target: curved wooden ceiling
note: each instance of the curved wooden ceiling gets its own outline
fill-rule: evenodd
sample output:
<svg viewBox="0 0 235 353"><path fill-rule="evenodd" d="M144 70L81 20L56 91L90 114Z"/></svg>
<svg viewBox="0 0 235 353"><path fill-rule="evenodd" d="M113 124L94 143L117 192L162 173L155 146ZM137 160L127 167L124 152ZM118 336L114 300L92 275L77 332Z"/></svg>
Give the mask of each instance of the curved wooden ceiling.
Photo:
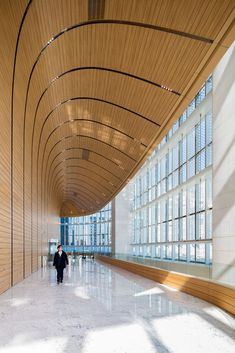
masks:
<svg viewBox="0 0 235 353"><path fill-rule="evenodd" d="M27 184L27 178L30 174L31 189L50 202L55 198L63 215L88 214L101 208L115 196L138 169L189 102L234 38L234 1L224 0L137 0L29 0L10 1L6 0L3 5L7 11L21 13L21 24L12 21L9 25L15 27L17 35L17 42L13 70L12 93L12 125L19 125L23 136L23 162L24 188Z"/></svg>

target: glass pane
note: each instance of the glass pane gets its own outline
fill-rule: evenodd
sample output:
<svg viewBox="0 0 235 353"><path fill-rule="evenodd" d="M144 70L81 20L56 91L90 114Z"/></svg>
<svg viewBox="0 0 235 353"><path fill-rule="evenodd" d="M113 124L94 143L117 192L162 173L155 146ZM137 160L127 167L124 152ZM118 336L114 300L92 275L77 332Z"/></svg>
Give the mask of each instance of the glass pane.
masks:
<svg viewBox="0 0 235 353"><path fill-rule="evenodd" d="M185 164L181 166L179 171L180 179L180 184L184 183L186 180L187 175L186 174L186 162Z"/></svg>
<svg viewBox="0 0 235 353"><path fill-rule="evenodd" d="M186 215L187 207L186 209L187 203L186 204L187 199L187 194L186 190L182 190L180 196L180 216L184 216Z"/></svg>
<svg viewBox="0 0 235 353"><path fill-rule="evenodd" d="M198 106L204 99L206 94L205 85L200 89L200 90L196 96L195 98L196 102L196 106Z"/></svg>
<svg viewBox="0 0 235 353"><path fill-rule="evenodd" d="M166 221L167 217L166 210L166 200L165 200L161 202L161 222L162 222Z"/></svg>
<svg viewBox="0 0 235 353"><path fill-rule="evenodd" d="M195 155L195 129L192 129L188 135L187 136L187 158L189 159Z"/></svg>
<svg viewBox="0 0 235 353"><path fill-rule="evenodd" d="M191 215L189 216L188 227L188 240L194 240L195 238L195 215Z"/></svg>
<svg viewBox="0 0 235 353"><path fill-rule="evenodd" d="M168 131L167 137L168 135L168 140L172 137L173 133L172 128Z"/></svg>
<svg viewBox="0 0 235 353"><path fill-rule="evenodd" d="M155 247L155 256L158 258L162 257L161 256L160 247L160 245L159 245Z"/></svg>
<svg viewBox="0 0 235 353"><path fill-rule="evenodd" d="M152 226L151 229L151 237L152 243L156 242L156 230L155 226Z"/></svg>
<svg viewBox="0 0 235 353"><path fill-rule="evenodd" d="M196 223L195 230L196 232L195 236L196 240L199 240L200 238L200 221L199 214L196 214Z"/></svg>
<svg viewBox="0 0 235 353"><path fill-rule="evenodd" d="M161 247L162 252L162 256L165 260L167 257L167 247L168 246L164 245Z"/></svg>
<svg viewBox="0 0 235 353"><path fill-rule="evenodd" d="M209 255L208 262L210 264L212 264L212 244L211 243L206 245L209 247L209 252L208 250Z"/></svg>
<svg viewBox="0 0 235 353"><path fill-rule="evenodd" d="M179 246L178 245L174 245L173 250L174 248L174 259L177 260L179 259Z"/></svg>
<svg viewBox="0 0 235 353"><path fill-rule="evenodd" d="M205 149L204 149L199 153L197 154L196 159L196 171L197 173L203 170L203 168L204 170L206 165L205 161L206 163Z"/></svg>
<svg viewBox="0 0 235 353"><path fill-rule="evenodd" d="M206 166L208 166L212 164L212 143L206 147Z"/></svg>
<svg viewBox="0 0 235 353"><path fill-rule="evenodd" d="M167 180L165 177L161 182L161 194L162 196L165 192L166 194L166 184Z"/></svg>
<svg viewBox="0 0 235 353"><path fill-rule="evenodd" d="M204 117L201 121L201 129L200 134L201 132L201 138L200 140L201 144L200 149L204 148L206 144L206 121Z"/></svg>
<svg viewBox="0 0 235 353"><path fill-rule="evenodd" d="M200 123L198 123L195 128L196 144L196 153L198 153L200 151L201 147L201 134Z"/></svg>
<svg viewBox="0 0 235 353"><path fill-rule="evenodd" d="M205 263L205 244L197 244L195 245L196 249L196 262Z"/></svg>
<svg viewBox="0 0 235 353"><path fill-rule="evenodd" d="M199 210L200 193L200 186L201 185L197 184L195 186L195 194L196 208L196 212L200 211Z"/></svg>
<svg viewBox="0 0 235 353"><path fill-rule="evenodd" d="M172 245L166 245L166 258L168 259L172 259Z"/></svg>
<svg viewBox="0 0 235 353"><path fill-rule="evenodd" d="M161 221L161 204L159 201L157 204L157 223L160 223Z"/></svg>
<svg viewBox="0 0 235 353"><path fill-rule="evenodd" d="M173 221L174 231L174 241L179 241L179 220L177 219Z"/></svg>
<svg viewBox="0 0 235 353"><path fill-rule="evenodd" d="M193 99L190 103L187 108L187 116L188 116L194 111L196 106L195 103L195 99Z"/></svg>
<svg viewBox="0 0 235 353"><path fill-rule="evenodd" d="M167 223L162 223L161 226L161 242L166 242L166 229Z"/></svg>
<svg viewBox="0 0 235 353"><path fill-rule="evenodd" d="M188 189L188 213L190 214L195 213L195 187L194 185Z"/></svg>
<svg viewBox="0 0 235 353"><path fill-rule="evenodd" d="M157 185L157 196L158 198L161 194L161 183L160 181Z"/></svg>
<svg viewBox="0 0 235 353"><path fill-rule="evenodd" d="M208 177L206 181L206 200L207 208L212 208L212 181L211 177Z"/></svg>
<svg viewBox="0 0 235 353"><path fill-rule="evenodd" d="M174 218L178 218L179 216L179 211L180 207L179 202L179 194L175 194L174 197Z"/></svg>
<svg viewBox="0 0 235 353"><path fill-rule="evenodd" d="M177 143L173 148L173 170L177 169L179 166L179 146Z"/></svg>
<svg viewBox="0 0 235 353"><path fill-rule="evenodd" d="M165 178L166 174L166 158L165 156L161 159L160 163L161 161L161 179Z"/></svg>
<svg viewBox="0 0 235 353"><path fill-rule="evenodd" d="M173 199L171 195L168 199L168 219L171 220L173 215Z"/></svg>
<svg viewBox="0 0 235 353"><path fill-rule="evenodd" d="M182 261L186 261L187 259L187 257L186 244L181 244L183 245L179 245L179 259Z"/></svg>
<svg viewBox="0 0 235 353"><path fill-rule="evenodd" d="M203 212L199 214L199 239L205 239L205 212Z"/></svg>
<svg viewBox="0 0 235 353"><path fill-rule="evenodd" d="M195 262L196 260L196 253L195 244L190 244L190 262Z"/></svg>
<svg viewBox="0 0 235 353"><path fill-rule="evenodd" d="M206 183L205 180L202 180L200 184L200 193L199 208L200 212L202 210L205 210L205 187Z"/></svg>
<svg viewBox="0 0 235 353"><path fill-rule="evenodd" d="M150 246L146 246L145 251L145 256L147 257L151 257L151 247Z"/></svg>
<svg viewBox="0 0 235 353"><path fill-rule="evenodd" d="M178 187L179 181L179 170L178 169L174 171L173 174L173 187L174 189L177 185Z"/></svg>
<svg viewBox="0 0 235 353"><path fill-rule="evenodd" d="M180 148L180 165L181 165L186 162L186 161L187 153L186 155L187 149L186 150L187 144L187 140L185 136L180 142L179 146Z"/></svg>
<svg viewBox="0 0 235 353"><path fill-rule="evenodd" d="M169 191L172 189L173 185L173 176L174 175L170 174L167 179L168 184L167 189Z"/></svg>
<svg viewBox="0 0 235 353"><path fill-rule="evenodd" d="M208 211L207 210L206 217L207 217L206 220L206 238L208 239L212 239L212 210Z"/></svg>
<svg viewBox="0 0 235 353"><path fill-rule="evenodd" d="M173 225L172 221L169 221L168 224L168 242L172 242L173 238L172 237L172 223Z"/></svg>
<svg viewBox="0 0 235 353"><path fill-rule="evenodd" d="M158 224L157 227L157 234L156 235L158 244L160 241L161 243L161 224Z"/></svg>
<svg viewBox="0 0 235 353"><path fill-rule="evenodd" d="M210 112L209 111L206 115L206 144L208 144L212 142L212 113Z"/></svg>
<svg viewBox="0 0 235 353"><path fill-rule="evenodd" d="M169 152L168 157L168 173L170 174L173 170L173 153L172 148Z"/></svg>
<svg viewBox="0 0 235 353"><path fill-rule="evenodd" d="M185 110L181 116L182 122L184 122L187 118L187 111Z"/></svg>
<svg viewBox="0 0 235 353"><path fill-rule="evenodd" d="M173 132L173 134L178 130L179 124L179 120L177 120L174 124L172 128Z"/></svg>
<svg viewBox="0 0 235 353"><path fill-rule="evenodd" d="M180 219L180 239L181 241L185 241L186 239L186 233L187 235L186 228L186 217L184 217Z"/></svg>
<svg viewBox="0 0 235 353"><path fill-rule="evenodd" d="M188 162L188 178L190 178L195 175L195 157L191 158Z"/></svg>

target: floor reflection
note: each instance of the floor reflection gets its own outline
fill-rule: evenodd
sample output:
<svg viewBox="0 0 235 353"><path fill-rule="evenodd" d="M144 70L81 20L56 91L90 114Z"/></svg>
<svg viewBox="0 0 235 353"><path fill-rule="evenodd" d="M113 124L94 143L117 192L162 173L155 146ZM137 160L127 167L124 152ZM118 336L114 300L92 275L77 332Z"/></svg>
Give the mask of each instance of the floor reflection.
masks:
<svg viewBox="0 0 235 353"><path fill-rule="evenodd" d="M225 352L230 353L234 352L235 335L234 331L235 321L233 317L212 305L168 287L130 273L118 268L90 260L80 261L66 268L65 280L62 285L56 285L56 270L51 267L38 271L24 281L15 286L0 296L0 316L1 320L0 339L0 353L15 352L34 352L40 351L49 352L114 353L165 353L170 352L177 353L192 352L203 353L213 348L213 353Z"/></svg>

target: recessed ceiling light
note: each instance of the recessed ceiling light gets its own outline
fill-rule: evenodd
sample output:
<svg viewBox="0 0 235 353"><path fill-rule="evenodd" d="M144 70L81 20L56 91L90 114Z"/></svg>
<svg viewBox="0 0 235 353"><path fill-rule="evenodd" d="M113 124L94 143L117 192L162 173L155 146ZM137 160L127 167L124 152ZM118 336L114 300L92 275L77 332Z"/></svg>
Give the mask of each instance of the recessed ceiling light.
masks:
<svg viewBox="0 0 235 353"><path fill-rule="evenodd" d="M161 89L162 88L165 90L172 92L173 90L172 89L167 87L163 85L161 85Z"/></svg>

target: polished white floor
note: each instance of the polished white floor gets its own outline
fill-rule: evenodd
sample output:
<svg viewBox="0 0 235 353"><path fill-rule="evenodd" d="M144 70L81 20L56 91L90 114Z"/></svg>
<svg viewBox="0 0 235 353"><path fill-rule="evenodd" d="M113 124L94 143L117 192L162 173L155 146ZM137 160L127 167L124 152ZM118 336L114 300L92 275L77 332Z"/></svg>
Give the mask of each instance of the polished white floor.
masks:
<svg viewBox="0 0 235 353"><path fill-rule="evenodd" d="M42 269L0 296L0 353L55 353L69 352L84 353L204 353L208 352L219 353L235 353L235 319L231 316L218 308L198 299L117 268L88 260L68 268L65 274L65 283L61 285L56 284L56 274L54 268Z"/></svg>

